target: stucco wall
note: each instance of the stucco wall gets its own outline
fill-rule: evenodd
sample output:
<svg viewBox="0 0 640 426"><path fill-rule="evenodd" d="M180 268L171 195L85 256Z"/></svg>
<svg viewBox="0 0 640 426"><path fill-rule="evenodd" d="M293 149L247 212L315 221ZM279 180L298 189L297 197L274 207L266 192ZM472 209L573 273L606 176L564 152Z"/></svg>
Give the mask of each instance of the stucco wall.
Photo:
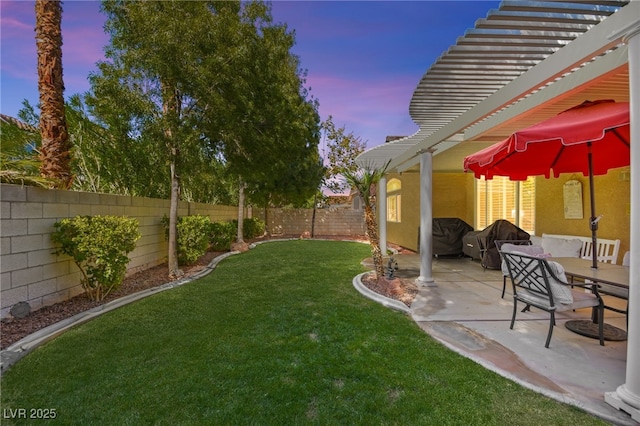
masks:
<svg viewBox="0 0 640 426"><path fill-rule="evenodd" d="M418 238L418 230L420 223L419 196L419 173L415 172L407 172L400 174L387 174L387 182L395 178L401 181L402 187L400 192L401 196L401 211L400 222L387 222L387 240L402 246L413 250L417 250ZM382 216L386 218L386 212L381 212Z"/></svg>
<svg viewBox="0 0 640 426"><path fill-rule="evenodd" d="M536 234L548 233L590 236L589 219L591 210L590 205L589 178L581 175L562 174L558 179L547 179L540 177L536 179ZM597 235L602 238L609 239L620 239L621 243L618 262L620 264L624 253L629 249L630 221L630 190L629 167L611 170L606 175L594 177L595 200L596 216L602 215L602 219L599 221ZM564 219L563 184L572 179L582 182L583 219Z"/></svg>
<svg viewBox="0 0 640 426"><path fill-rule="evenodd" d="M468 188L469 184L468 175L463 173L434 173L432 183L433 217L458 217L473 226L473 197L471 197L471 209L469 205ZM419 172L406 172L401 174L388 174L387 181L393 178L401 179L402 185L402 211L400 223L387 223L387 240L413 250L418 250L418 231L420 224L419 193L420 189ZM474 187L471 183L471 192Z"/></svg>
<svg viewBox="0 0 640 426"><path fill-rule="evenodd" d="M591 235L588 221L590 214L589 180L586 176L565 174L556 179L536 178L536 234L548 233L587 236ZM630 216L630 190L629 167L612 170L606 175L594 177L596 215L604 215L599 223L598 236L607 239L621 239L618 263L621 263L624 252L629 250ZM434 173L433 178L433 217L458 217L474 227L475 221L475 209L474 202L475 180L472 174L458 173ZM419 173L404 173L401 175L389 174L387 180L396 177L402 180L402 223L387 223L387 241L415 250L417 246L419 219ZM584 219L564 219L563 184L571 179L582 181L583 191L582 195Z"/></svg>
<svg viewBox="0 0 640 426"><path fill-rule="evenodd" d="M433 217L454 217L462 219L473 227L473 214L469 215L468 200L466 189L469 175L464 173L435 173L433 176Z"/></svg>

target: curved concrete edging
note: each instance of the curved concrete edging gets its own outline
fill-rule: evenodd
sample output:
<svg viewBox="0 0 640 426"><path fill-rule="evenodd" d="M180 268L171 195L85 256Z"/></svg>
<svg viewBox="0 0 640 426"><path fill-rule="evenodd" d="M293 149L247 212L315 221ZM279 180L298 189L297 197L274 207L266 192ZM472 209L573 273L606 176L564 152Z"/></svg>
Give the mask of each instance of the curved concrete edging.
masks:
<svg viewBox="0 0 640 426"><path fill-rule="evenodd" d="M155 294L178 287L203 277L207 275L213 271L221 261L228 257L240 253L237 251L231 251L223 254L215 258L204 268L196 274L189 277L163 284L159 286L137 292L112 301L65 319L35 332L21 339L0 352L0 373L4 373L12 365L39 346L53 339L72 327L82 324L103 314Z"/></svg>
<svg viewBox="0 0 640 426"><path fill-rule="evenodd" d="M354 277L353 281L353 285L356 289L359 292L366 297L379 303L386 307L403 312L408 314L410 312L410 308L405 305L404 303L394 299L388 298L373 291L366 287L362 282L362 276L363 276L370 272L364 272Z"/></svg>
<svg viewBox="0 0 640 426"><path fill-rule="evenodd" d="M97 317L105 313L160 292L175 288L205 276L212 272L221 261L230 256L241 253L237 251L231 251L223 254L213 259L203 270L189 277L163 284L159 286L128 295L70 317L39 330L19 340L0 352L0 374L2 374L23 357L41 345L60 335L67 330ZM281 238L254 242L248 246L253 248L262 243L298 240L301 238ZM371 293L376 294L367 289L360 281L360 287Z"/></svg>

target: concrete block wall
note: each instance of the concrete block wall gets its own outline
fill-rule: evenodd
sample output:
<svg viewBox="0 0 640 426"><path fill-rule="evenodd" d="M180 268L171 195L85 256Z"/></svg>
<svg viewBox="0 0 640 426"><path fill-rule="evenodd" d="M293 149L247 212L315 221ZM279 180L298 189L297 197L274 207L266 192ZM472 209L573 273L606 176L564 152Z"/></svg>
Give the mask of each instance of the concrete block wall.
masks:
<svg viewBox="0 0 640 426"><path fill-rule="evenodd" d="M315 236L345 236L364 235L366 230L364 220L363 211L343 208L316 209L316 215L314 231ZM267 220L267 229L272 235L299 236L306 232L311 233L313 213L313 209L269 209Z"/></svg>
<svg viewBox="0 0 640 426"><path fill-rule="evenodd" d="M55 248L50 238L54 223L63 218L85 215L112 215L132 217L138 219L141 236L134 251L129 254L131 260L128 266L127 275L164 263L167 258L167 246L161 221L162 217L169 214L169 200L45 189L15 185L0 184L0 288L1 318L7 317L13 304L23 301L28 302L34 310L72 297L82 292L80 272L70 257L53 255ZM238 208L233 206L220 206L197 203L180 202L178 214L182 216L193 214L207 215L214 221L230 220L237 217Z"/></svg>
<svg viewBox="0 0 640 426"><path fill-rule="evenodd" d="M69 256L52 254L56 248L49 237L54 231L54 223L64 218L86 215L111 215L132 217L138 220L141 236L133 252L129 253L128 275L153 267L166 262L168 249L164 229L161 223L162 218L169 213L170 201L166 200L138 197L46 189L0 183L0 317L4 318L10 315L10 308L19 302L28 302L33 310L68 299L83 292L80 282L82 274ZM362 211L340 208L316 210L315 236L340 236L365 235L365 227ZM274 235L298 236L311 231L311 226L313 211L309 209L269 209L267 214L269 223L268 230ZM213 222L237 219L238 206L224 206L184 202L179 203L178 216L195 215L207 215ZM253 209L254 216L264 218L264 209Z"/></svg>

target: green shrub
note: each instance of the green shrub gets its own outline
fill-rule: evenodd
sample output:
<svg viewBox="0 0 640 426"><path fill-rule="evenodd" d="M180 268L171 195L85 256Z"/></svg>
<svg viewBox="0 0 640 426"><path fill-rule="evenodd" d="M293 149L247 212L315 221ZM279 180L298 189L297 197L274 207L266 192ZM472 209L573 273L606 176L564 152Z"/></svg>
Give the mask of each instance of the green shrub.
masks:
<svg viewBox="0 0 640 426"><path fill-rule="evenodd" d="M54 224L55 230L51 237L52 241L62 245L54 254L65 254L71 256L83 275L81 284L91 299L96 300L102 300L112 291L120 286L126 272L126 267L129 262L128 253L134 250L136 246L136 242L140 237L137 220L125 217L107 216L76 216L78 217L64 219Z"/></svg>
<svg viewBox="0 0 640 426"><path fill-rule="evenodd" d="M199 259L207 250L209 243L208 231L211 223L208 216L197 215L178 217L177 233L178 235L177 239L178 261L180 265L184 265L193 263Z"/></svg>
<svg viewBox="0 0 640 426"><path fill-rule="evenodd" d="M209 231L209 239L211 250L218 251L224 251L229 250L231 244L237 236L237 230L233 222L226 221L228 222L215 222L210 224Z"/></svg>
<svg viewBox="0 0 640 426"><path fill-rule="evenodd" d="M249 239L255 238L263 235L265 231L266 227L265 223L261 219L255 218L243 218L243 237ZM238 222L234 219L232 223L237 232Z"/></svg>
<svg viewBox="0 0 640 426"><path fill-rule="evenodd" d="M209 244L208 234L211 223L208 216L197 215L190 216L178 217L177 232L177 242L178 262L180 265L191 264L205 254ZM169 219L165 214L160 222L165 228L165 239L168 240L169 232Z"/></svg>
<svg viewBox="0 0 640 426"><path fill-rule="evenodd" d="M266 226L265 227L265 222L260 219L256 218L245 218L243 221L243 229L244 237L250 239L262 236L264 234Z"/></svg>

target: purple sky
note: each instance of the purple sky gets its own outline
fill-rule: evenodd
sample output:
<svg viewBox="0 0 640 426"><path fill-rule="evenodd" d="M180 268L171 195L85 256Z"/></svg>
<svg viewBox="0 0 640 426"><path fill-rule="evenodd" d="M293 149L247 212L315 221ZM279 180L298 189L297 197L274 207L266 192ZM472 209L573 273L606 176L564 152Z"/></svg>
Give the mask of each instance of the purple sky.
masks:
<svg viewBox="0 0 640 426"><path fill-rule="evenodd" d="M410 135L419 129L408 114L410 99L417 84L427 68L479 19L485 17L490 9L498 7L500 1L276 1L272 2L274 21L287 23L290 30L295 30L297 43L293 50L300 58L302 67L308 71L307 85L320 103L320 113L323 120L332 115L336 124L362 138L371 147L383 143L387 135ZM25 98L35 106L38 102L36 60L34 33L34 2L0 0L1 38L1 89L0 112L15 117ZM89 90L87 75L96 69L95 63L103 58L103 48L109 40L102 30L105 18L99 11L99 1L63 1L63 57L65 97Z"/></svg>

